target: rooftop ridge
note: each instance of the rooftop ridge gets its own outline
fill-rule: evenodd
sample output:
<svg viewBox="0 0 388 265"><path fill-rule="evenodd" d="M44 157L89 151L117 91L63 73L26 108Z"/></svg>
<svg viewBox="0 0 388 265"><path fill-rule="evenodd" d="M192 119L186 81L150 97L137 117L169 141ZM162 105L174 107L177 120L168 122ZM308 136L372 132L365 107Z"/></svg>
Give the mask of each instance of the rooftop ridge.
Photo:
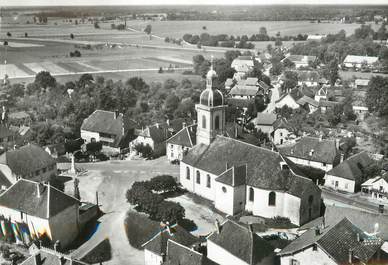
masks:
<svg viewBox="0 0 388 265"><path fill-rule="evenodd" d="M246 145L257 148L258 149L265 151L271 152L275 154L278 154L279 156L279 152L277 152L273 150L268 149L248 143L232 138L221 135L218 135L216 136L227 140L232 140L243 144Z"/></svg>

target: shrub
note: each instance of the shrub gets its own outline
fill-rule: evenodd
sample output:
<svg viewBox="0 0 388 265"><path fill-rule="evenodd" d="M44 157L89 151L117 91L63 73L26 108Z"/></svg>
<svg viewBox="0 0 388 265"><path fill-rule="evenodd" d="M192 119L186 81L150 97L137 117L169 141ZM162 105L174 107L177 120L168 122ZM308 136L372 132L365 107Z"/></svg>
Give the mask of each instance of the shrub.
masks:
<svg viewBox="0 0 388 265"><path fill-rule="evenodd" d="M168 222L172 224L176 223L180 220L182 220L185 216L185 209L178 203L173 202L169 201L162 201L158 206L157 213L156 211L155 219L165 222Z"/></svg>
<svg viewBox="0 0 388 265"><path fill-rule="evenodd" d="M141 157L148 158L152 158L154 154L152 149L148 144L144 145L143 143L138 143L140 144L136 144L134 147L135 150L143 156Z"/></svg>
<svg viewBox="0 0 388 265"><path fill-rule="evenodd" d="M159 192L168 192L175 191L178 189L178 185L173 177L169 175L160 175L153 178L149 181L148 188L154 191Z"/></svg>
<svg viewBox="0 0 388 265"><path fill-rule="evenodd" d="M80 51L76 50L74 52L70 52L70 57L81 57L81 55Z"/></svg>

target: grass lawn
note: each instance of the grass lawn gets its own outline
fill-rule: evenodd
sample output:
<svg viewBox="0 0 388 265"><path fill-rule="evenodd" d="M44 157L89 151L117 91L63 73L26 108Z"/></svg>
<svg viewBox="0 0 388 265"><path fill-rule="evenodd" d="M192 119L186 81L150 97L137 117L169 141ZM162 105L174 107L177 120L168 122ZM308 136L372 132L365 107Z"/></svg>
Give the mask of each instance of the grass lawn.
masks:
<svg viewBox="0 0 388 265"><path fill-rule="evenodd" d="M125 220L124 224L126 233L130 244L134 247L138 249L142 249L141 245L150 240L153 236L159 232L160 227L160 223L156 221L150 220L147 215L140 213L129 211Z"/></svg>

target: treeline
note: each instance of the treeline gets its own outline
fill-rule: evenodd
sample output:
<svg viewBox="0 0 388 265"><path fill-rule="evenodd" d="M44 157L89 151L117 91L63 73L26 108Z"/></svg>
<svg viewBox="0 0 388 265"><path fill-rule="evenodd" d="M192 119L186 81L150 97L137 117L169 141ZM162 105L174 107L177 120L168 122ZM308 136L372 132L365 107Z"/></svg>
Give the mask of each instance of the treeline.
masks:
<svg viewBox="0 0 388 265"><path fill-rule="evenodd" d="M211 46L215 47L217 46L224 47L239 48L248 49L252 49L255 47L253 43L248 42L248 38L238 36L236 37L232 35L230 36L226 35L228 34L211 35L207 33L201 33L203 34L199 35L186 34L182 37L184 41L188 42L188 43L200 46Z"/></svg>

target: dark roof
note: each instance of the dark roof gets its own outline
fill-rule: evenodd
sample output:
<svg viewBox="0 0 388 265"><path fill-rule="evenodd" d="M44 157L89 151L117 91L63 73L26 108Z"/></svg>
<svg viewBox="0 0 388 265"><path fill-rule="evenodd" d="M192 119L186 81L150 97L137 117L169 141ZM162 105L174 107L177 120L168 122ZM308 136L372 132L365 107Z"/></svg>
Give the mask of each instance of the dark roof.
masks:
<svg viewBox="0 0 388 265"><path fill-rule="evenodd" d="M255 125L265 125L272 126L276 120L277 119L277 115L272 113L262 113L258 112L257 115L257 117L255 119Z"/></svg>
<svg viewBox="0 0 388 265"><path fill-rule="evenodd" d="M57 153L58 155L62 155L66 153L65 144L63 143L57 143L59 144L54 144L46 146L46 149L47 147L50 151L52 155L53 154Z"/></svg>
<svg viewBox="0 0 388 265"><path fill-rule="evenodd" d="M258 93L259 92L259 88L255 86L243 85L237 85L232 88L231 89L229 93L231 95L237 95L252 96L256 96Z"/></svg>
<svg viewBox="0 0 388 265"><path fill-rule="evenodd" d="M183 118L173 120L169 120L165 122L159 123L149 126L142 130L137 130L136 135L138 135L151 138L154 142L159 143L161 143L165 141L171 136L179 131L183 128L183 124L187 121Z"/></svg>
<svg viewBox="0 0 388 265"><path fill-rule="evenodd" d="M42 249L38 250L38 254L40 254L41 259L41 263L38 265L54 265L58 264L69 265L87 265L90 263L86 263L78 260L75 260L68 256L63 254L64 253L55 252L54 250L46 249ZM34 258L35 254L34 252L34 254L21 263L21 265L36 265ZM65 262L64 263L60 263L61 259Z"/></svg>
<svg viewBox="0 0 388 265"><path fill-rule="evenodd" d="M273 124L273 126L274 130L282 128L287 129L292 132L293 128L289 122L284 118L280 118L276 120Z"/></svg>
<svg viewBox="0 0 388 265"><path fill-rule="evenodd" d="M264 90L264 91L268 91L270 88L270 86L264 82L263 81L259 81L258 86Z"/></svg>
<svg viewBox="0 0 388 265"><path fill-rule="evenodd" d="M202 254L194 250L169 239L167 242L167 250L166 261L161 264L165 265L216 265L216 263L210 260Z"/></svg>
<svg viewBox="0 0 388 265"><path fill-rule="evenodd" d="M298 104L304 106L306 104L311 105L315 107L318 107L319 105L319 103L313 99L305 95L303 96L299 99L297 101Z"/></svg>
<svg viewBox="0 0 388 265"><path fill-rule="evenodd" d="M228 169L218 177L217 176L216 181L233 187L244 185L246 182L247 173L247 169L246 165L242 165L240 166L232 166L232 167Z"/></svg>
<svg viewBox="0 0 388 265"><path fill-rule="evenodd" d="M318 82L320 77L318 72L316 71L298 71L298 81L303 82Z"/></svg>
<svg viewBox="0 0 388 265"><path fill-rule="evenodd" d="M383 240L367 234L350 222L347 218L344 218L333 226L328 226L318 233L317 234L315 228L308 230L297 239L292 242L281 251L278 255L289 255L302 250L315 244L319 246L325 252L339 264L348 264L349 250L353 250L353 256L363 262L368 262L373 257L383 244ZM360 241L356 238L358 233Z"/></svg>
<svg viewBox="0 0 388 265"><path fill-rule="evenodd" d="M14 136L14 132L9 129L6 127L2 125L0 125L0 139L11 136Z"/></svg>
<svg viewBox="0 0 388 265"><path fill-rule="evenodd" d="M364 169L370 165L374 163L374 162L369 156L366 151L364 151L350 157L326 173L329 175L337 176L338 177L356 181L356 183L360 183L362 178Z"/></svg>
<svg viewBox="0 0 388 265"><path fill-rule="evenodd" d="M96 110L87 118L83 122L81 126L81 130L101 133L108 134L116 136L114 144L116 146L120 145L121 140L125 137L130 130L136 128L137 124L132 120L120 113L116 118L116 113L111 111L100 110Z"/></svg>
<svg viewBox="0 0 388 265"><path fill-rule="evenodd" d="M55 160L48 154L45 150L38 146L33 144L28 144L26 145L14 150L9 150L0 156L0 163L8 165L12 172L17 175L27 176L32 173L36 171L56 164Z"/></svg>
<svg viewBox="0 0 388 265"><path fill-rule="evenodd" d="M151 239L142 245L144 248L154 253L159 255L166 254L167 246L167 241L172 240L182 245L190 247L200 240L194 236L187 231L179 225L174 225L169 228L167 226L160 231Z"/></svg>
<svg viewBox="0 0 388 265"><path fill-rule="evenodd" d="M227 219L220 227L220 232L216 231L211 234L208 238L208 240L213 242L233 255L244 261L248 264L253 265L260 264L261 260L269 256L274 255L273 248L268 242L253 232L247 227L237 223L231 220Z"/></svg>
<svg viewBox="0 0 388 265"><path fill-rule="evenodd" d="M196 143L196 133L197 125L195 124L183 128L178 132L167 140L167 143L183 146L192 148Z"/></svg>
<svg viewBox="0 0 388 265"><path fill-rule="evenodd" d="M324 100L321 99L319 102L319 106L322 107L333 107L340 104L339 102Z"/></svg>
<svg viewBox="0 0 388 265"><path fill-rule="evenodd" d="M249 105L254 103L254 99L235 98L227 98L227 104L231 105L235 107L242 108L248 108Z"/></svg>
<svg viewBox="0 0 388 265"><path fill-rule="evenodd" d="M304 191L313 186L317 188L313 182L309 179L295 175L299 173L295 173L295 166L291 161L283 159L280 154L273 151L242 142L234 139L221 136L217 136L215 140L209 145L199 144L192 148L183 159L182 162L218 176L225 172L227 167L247 165L247 175L246 184L263 189L284 191L298 197L303 196ZM282 170L280 164L285 161L292 170Z"/></svg>
<svg viewBox="0 0 388 265"><path fill-rule="evenodd" d="M320 140L319 138L312 137L306 136L308 137L302 137L298 142L293 145L279 148L280 153L286 156L299 158L307 160L315 161L324 163L328 163L332 164L338 160L339 153L338 153L335 140L330 140L324 139Z"/></svg>
<svg viewBox="0 0 388 265"><path fill-rule="evenodd" d="M20 179L0 196L0 206L1 206L20 211L29 215L47 219L56 215L66 209L74 205L78 205L80 201L58 190L50 185L23 179ZM40 190L40 197L38 194L38 186Z"/></svg>

